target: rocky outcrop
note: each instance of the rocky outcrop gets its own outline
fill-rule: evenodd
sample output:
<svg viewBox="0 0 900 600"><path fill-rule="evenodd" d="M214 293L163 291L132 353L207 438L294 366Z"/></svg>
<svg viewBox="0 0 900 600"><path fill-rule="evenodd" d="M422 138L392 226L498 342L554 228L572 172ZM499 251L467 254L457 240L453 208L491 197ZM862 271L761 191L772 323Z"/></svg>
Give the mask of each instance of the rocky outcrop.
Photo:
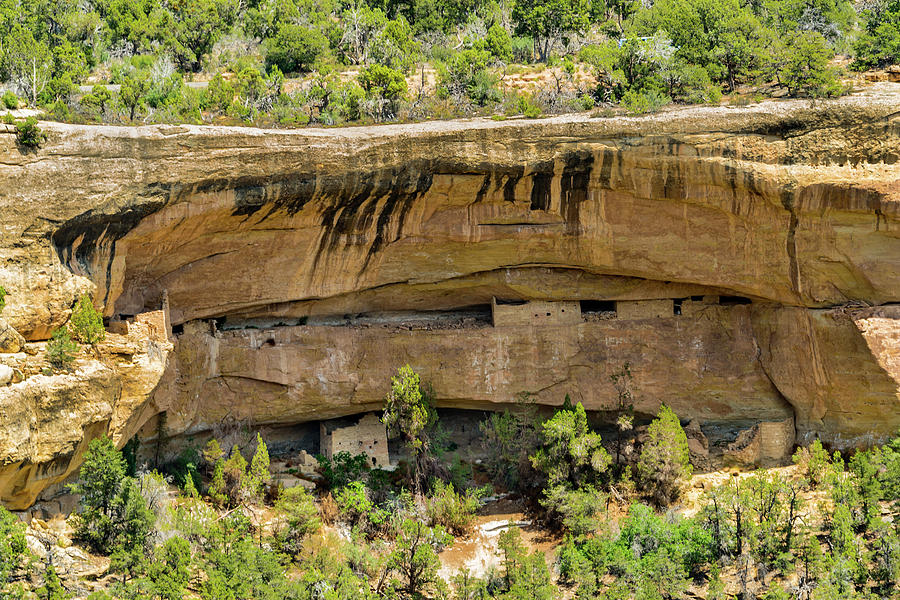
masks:
<svg viewBox="0 0 900 600"><path fill-rule="evenodd" d="M422 372L446 407L502 406L524 390L553 405L567 393L594 409L608 408L615 398L607 376L625 361L633 364L641 411L652 413L663 401L714 430L729 422L734 430L791 420L802 438L817 435L839 445L882 439L900 424L896 346L900 322L891 305L900 301L900 97L886 82L867 94L811 106L805 102L768 102L747 108L700 107L639 118L596 119L581 114L534 121L468 121L341 129L285 131L185 126L124 128L46 124L48 143L36 153L20 154L10 136L0 136L0 280L10 293L3 317L28 340L41 340L66 320L75 298L88 289L109 318L128 318L166 303L179 338L151 399L112 411L111 419L138 424L163 411L172 434L209 428L224 418L248 418L267 423L290 423L359 412L377 407L391 372L407 361ZM403 322L440 320L439 312L481 311L494 301L563 301L608 314L611 302L663 300L681 315L497 327L476 319L453 326L406 326ZM847 305L877 306L862 314L835 308ZM354 325L359 314L374 318L368 327ZM35 464L53 461L50 449Z"/></svg>
<svg viewBox="0 0 900 600"><path fill-rule="evenodd" d="M171 345L153 340L146 328L133 327L129 336L109 335L107 340L92 350L86 350L80 355L72 372L46 375L35 373L20 382L0 390L0 502L12 510L30 506L45 489L65 481L81 465L81 457L92 438L105 434L121 445L131 438L153 413L147 411L151 394L155 389L164 370ZM16 361L22 366L28 363L28 358L0 354L0 363Z"/></svg>

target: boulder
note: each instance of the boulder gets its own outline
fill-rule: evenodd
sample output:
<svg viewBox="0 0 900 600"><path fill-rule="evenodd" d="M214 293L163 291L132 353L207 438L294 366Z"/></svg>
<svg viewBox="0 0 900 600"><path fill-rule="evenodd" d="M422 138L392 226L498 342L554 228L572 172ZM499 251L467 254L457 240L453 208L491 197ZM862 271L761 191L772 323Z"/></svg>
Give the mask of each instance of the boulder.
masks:
<svg viewBox="0 0 900 600"><path fill-rule="evenodd" d="M0 353L16 353L21 351L25 346L25 339L5 320L0 317Z"/></svg>

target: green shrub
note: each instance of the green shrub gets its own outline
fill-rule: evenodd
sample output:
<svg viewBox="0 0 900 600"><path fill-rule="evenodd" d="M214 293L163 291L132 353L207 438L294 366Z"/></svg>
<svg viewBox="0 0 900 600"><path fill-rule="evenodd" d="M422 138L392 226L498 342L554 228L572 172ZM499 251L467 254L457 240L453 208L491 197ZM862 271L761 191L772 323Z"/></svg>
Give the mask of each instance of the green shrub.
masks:
<svg viewBox="0 0 900 600"><path fill-rule="evenodd" d="M830 463L828 454L824 449L820 440L816 438L810 446L798 448L793 457L793 462L800 466L801 470L811 487L815 488L825 482L830 467Z"/></svg>
<svg viewBox="0 0 900 600"><path fill-rule="evenodd" d="M0 100L5 107L10 110L14 110L18 108L19 100L15 93L7 89L0 98Z"/></svg>
<svg viewBox="0 0 900 600"><path fill-rule="evenodd" d="M20 563L25 556L26 549L25 526L11 513L0 505L0 592L7 583L12 572Z"/></svg>
<svg viewBox="0 0 900 600"><path fill-rule="evenodd" d="M328 48L328 40L322 32L315 28L305 26L292 23L285 23L280 26L275 37L266 40L267 58L267 66L276 66L284 73L305 72L311 70L313 64Z"/></svg>
<svg viewBox="0 0 900 600"><path fill-rule="evenodd" d="M54 331L46 348L46 359L51 366L56 369L69 369L74 362L75 356L79 349L78 344L70 338L67 328L63 327Z"/></svg>
<svg viewBox="0 0 900 600"><path fill-rule="evenodd" d="M143 558L149 542L149 536L155 517L149 509L136 480L125 475L126 463L122 454L106 436L91 440L79 473L78 481L69 487L72 492L80 495L80 510L74 518L75 536L102 554L113 554L113 562L118 565L118 571L132 571Z"/></svg>
<svg viewBox="0 0 900 600"><path fill-rule="evenodd" d="M6 289L2 286L0 286L0 313L5 307L5 298L7 294L7 293Z"/></svg>
<svg viewBox="0 0 900 600"><path fill-rule="evenodd" d="M563 485L557 485L545 490L545 497L541 499L541 505L553 514L557 515L561 524L565 530L577 537L586 536L598 530L602 523L602 518L606 502L606 495L596 487L592 485L585 485L577 489L570 489Z"/></svg>
<svg viewBox="0 0 900 600"><path fill-rule="evenodd" d="M827 65L834 55L834 51L822 34L815 31L805 31L792 37L785 48L783 59L778 73L780 81L787 87L790 94L794 96L823 97L838 96L844 91L837 79L835 71Z"/></svg>
<svg viewBox="0 0 900 600"><path fill-rule="evenodd" d="M105 330L103 326L102 318L94 306L89 294L84 294L79 300L72 312L70 323L72 327L74 337L79 341L86 344L93 345L105 339Z"/></svg>
<svg viewBox="0 0 900 600"><path fill-rule="evenodd" d="M254 455L251 460L245 483L245 489L250 497L257 500L261 499L271 479L270 466L270 461L268 449L260 434L257 431L257 446Z"/></svg>
<svg viewBox="0 0 900 600"><path fill-rule="evenodd" d="M276 502L275 507L282 515L280 525L276 528L275 537L282 551L292 553L296 553L301 549L303 540L308 536L318 531L321 526L317 508L313 498L303 487L299 485L283 491Z"/></svg>
<svg viewBox="0 0 900 600"><path fill-rule="evenodd" d="M343 451L335 454L331 460L322 455L316 457L319 464L319 469L323 477L326 490L339 489L354 481L362 480L368 469L368 457L364 454L351 455L349 452Z"/></svg>
<svg viewBox="0 0 900 600"><path fill-rule="evenodd" d="M656 418L648 427L648 438L642 447L636 470L641 486L658 504L665 505L674 501L679 497L683 482L691 477L692 469L686 435L675 413L667 406L663 404Z"/></svg>
<svg viewBox="0 0 900 600"><path fill-rule="evenodd" d="M29 117L23 121L16 122L16 135L17 143L22 146L28 148L38 148L47 138L46 134L41 130L37 124L37 119L34 117Z"/></svg>
<svg viewBox="0 0 900 600"><path fill-rule="evenodd" d="M463 536L469 533L475 517L475 513L479 506L479 498L488 490L482 489L474 490L470 488L464 494L460 494L455 491L452 484L447 484L440 481L435 481L432 494L425 501L426 513L432 526L442 526L452 534L456 536Z"/></svg>
<svg viewBox="0 0 900 600"><path fill-rule="evenodd" d="M647 92L630 89L622 95L621 103L628 113L634 115L656 112L671 102L670 98L654 90L646 91Z"/></svg>

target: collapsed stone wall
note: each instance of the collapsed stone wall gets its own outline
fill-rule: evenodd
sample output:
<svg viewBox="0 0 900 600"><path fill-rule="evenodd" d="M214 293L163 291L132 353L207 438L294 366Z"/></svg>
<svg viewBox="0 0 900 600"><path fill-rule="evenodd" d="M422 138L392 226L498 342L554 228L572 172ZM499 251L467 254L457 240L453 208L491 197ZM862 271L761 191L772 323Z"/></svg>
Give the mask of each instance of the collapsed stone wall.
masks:
<svg viewBox="0 0 900 600"><path fill-rule="evenodd" d="M443 406L492 408L528 391L544 404L559 404L566 393L599 411L615 399L608 375L626 361L633 365L641 410L650 414L666 401L686 419L751 428L762 423L794 423L798 440L819 436L839 447L878 441L898 427L900 260L900 122L894 88L877 88L870 93L824 103L768 102L748 108L701 107L641 118L595 119L580 114L537 121L474 121L323 130L280 131L194 126L125 128L44 124L49 140L38 152L20 153L11 135L0 135L0 280L10 293L2 318L33 347L66 321L75 299L87 290L112 322L168 305L175 342L162 367L147 368L147 392L133 402L113 405L111 418L134 429L164 411L171 435L208 430L226 418L251 418L259 423L286 424L354 414L379 408L391 373L408 362L432 383ZM433 326L430 315L491 306L495 298L573 309L543 322L505 321L508 326L467 325L469 317ZM84 440L105 429L83 404L67 398L30 427L48 440L73 409ZM70 469L79 463L75 443L48 443L45 451L16 459L23 469L39 471L61 459ZM14 478L0 479L0 495L6 503L27 502L40 483L19 495ZM575 319L580 302L615 308L617 319ZM53 385L31 377L0 390L0 403L11 402L27 387ZM393 311L424 315L415 326L371 317ZM24 416L0 411L0 425L12 427ZM740 297L751 304L724 305L714 298Z"/></svg>

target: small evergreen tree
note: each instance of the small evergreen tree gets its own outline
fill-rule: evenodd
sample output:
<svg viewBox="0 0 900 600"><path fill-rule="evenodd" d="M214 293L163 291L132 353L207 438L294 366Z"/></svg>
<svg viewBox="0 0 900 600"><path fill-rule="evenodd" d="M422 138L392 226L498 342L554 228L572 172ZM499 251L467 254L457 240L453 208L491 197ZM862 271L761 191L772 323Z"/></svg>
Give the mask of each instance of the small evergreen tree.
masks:
<svg viewBox="0 0 900 600"><path fill-rule="evenodd" d="M215 463L213 470L212 479L208 489L208 494L212 502L220 507L225 505L228 501L228 497L226 491L225 468L225 460L220 457Z"/></svg>
<svg viewBox="0 0 900 600"><path fill-rule="evenodd" d="M148 570L148 577L153 595L161 600L180 600L184 597L186 588L190 581L190 569L191 557L190 544L184 539L177 536L168 540L161 546L156 549L154 559Z"/></svg>
<svg viewBox="0 0 900 600"><path fill-rule="evenodd" d="M426 445L423 433L432 420L432 410L426 401L421 389L419 375L414 372L408 364L399 369L397 376L391 378L391 390L386 398L386 404L382 419L392 437L402 436L409 451L413 467L412 475L414 492L417 497L421 496L422 482L422 460Z"/></svg>
<svg viewBox="0 0 900 600"><path fill-rule="evenodd" d="M402 588L408 597L417 598L423 595L431 596L443 582L438 573L440 563L437 552L453 539L441 527L431 528L419 520L407 518L403 520L394 548L388 558L387 569L400 574Z"/></svg>
<svg viewBox="0 0 900 600"><path fill-rule="evenodd" d="M255 453L251 460L250 467L246 479L246 489L249 495L254 498L260 498L263 494L267 485L271 479L270 466L270 461L267 447L260 434L257 432L257 445Z"/></svg>
<svg viewBox="0 0 900 600"><path fill-rule="evenodd" d="M67 600L73 596L66 591L62 584L54 566L50 563L46 569L44 576L44 584L36 590L37 597L41 600Z"/></svg>
<svg viewBox="0 0 900 600"><path fill-rule="evenodd" d="M84 294L79 300L75 308L73 309L70 321L73 331L74 337L83 343L93 345L101 341L105 338L105 330L103 326L102 318L94 306L88 294Z"/></svg>
<svg viewBox="0 0 900 600"><path fill-rule="evenodd" d="M24 557L26 549L25 526L11 513L0 505L0 597L2 597L2 591L8 582L12 570L18 566Z"/></svg>
<svg viewBox="0 0 900 600"><path fill-rule="evenodd" d="M830 463L828 454L823 447L820 439L815 439L809 447L802 447L797 449L792 458L794 463L800 466L804 476L812 488L816 488L825 481L830 467Z"/></svg>
<svg viewBox="0 0 900 600"><path fill-rule="evenodd" d="M640 482L647 493L662 505L675 501L680 494L682 483L691 477L692 469L686 435L675 413L667 406L663 404L656 418L648 428L648 440L644 443L637 466L637 472Z"/></svg>
<svg viewBox="0 0 900 600"><path fill-rule="evenodd" d="M276 532L276 538L282 550L289 553L295 553L299 551L303 540L309 535L318 531L321 526L321 522L318 516L318 510L312 497L302 486L296 486L283 491L276 503L275 507L283 516L283 528L279 528Z"/></svg>
<svg viewBox="0 0 900 600"><path fill-rule="evenodd" d="M229 506L237 506L240 502L242 493L244 489L244 481L247 475L247 463L241 453L237 443L232 448L231 454L228 460L224 463L223 467L225 483L225 493Z"/></svg>
<svg viewBox="0 0 900 600"><path fill-rule="evenodd" d="M19 145L25 148L37 149L47 139L47 135L43 132L37 124L37 119L34 117L29 117L24 120L16 123L16 138Z"/></svg>
<svg viewBox="0 0 900 600"><path fill-rule="evenodd" d="M51 339L47 345L45 354L47 362L55 369L69 369L74 362L76 354L79 348L77 343L70 338L67 328L63 327L55 330L52 334Z"/></svg>
<svg viewBox="0 0 900 600"><path fill-rule="evenodd" d="M220 460L224 458L225 454L217 439L212 438L207 443L202 453L204 458L208 465L213 466Z"/></svg>

